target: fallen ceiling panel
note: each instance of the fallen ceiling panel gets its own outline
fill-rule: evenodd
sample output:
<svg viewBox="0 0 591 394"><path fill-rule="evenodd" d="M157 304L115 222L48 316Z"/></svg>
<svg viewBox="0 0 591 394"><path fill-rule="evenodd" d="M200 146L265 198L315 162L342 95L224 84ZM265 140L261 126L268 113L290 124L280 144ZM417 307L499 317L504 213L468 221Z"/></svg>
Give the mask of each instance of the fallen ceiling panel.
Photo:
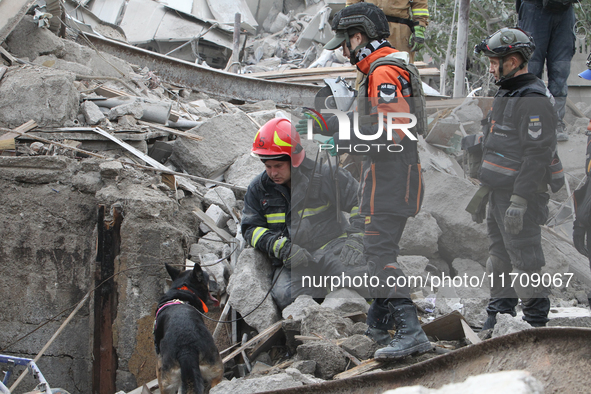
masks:
<svg viewBox="0 0 591 394"><path fill-rule="evenodd" d="M163 17L153 38L158 41L187 41L197 36L210 26L212 23L205 22L193 17L189 19L185 15L180 13L176 10L166 9L166 13ZM213 28L203 36L203 39L211 42L217 45L227 48L232 48L232 35L229 30L225 31L218 28Z"/></svg>
<svg viewBox="0 0 591 394"><path fill-rule="evenodd" d="M123 7L125 3L125 0L94 0L90 8L93 14L94 14L103 21L114 24L116 24L119 17L120 17Z"/></svg>
<svg viewBox="0 0 591 394"><path fill-rule="evenodd" d="M120 26L125 32L128 42L132 44L140 44L147 43L153 40L162 19L166 13L165 8L156 2L147 0L130 0L128 4Z"/></svg>
<svg viewBox="0 0 591 394"><path fill-rule="evenodd" d="M233 74L201 66L166 56L112 40L88 34L88 38L98 50L111 54L138 66L145 67L157 72L160 77L166 82L183 86L228 100L234 99L250 102L255 102L263 100L271 100L278 105L289 106L301 106L315 96L321 86L284 83L262 80Z"/></svg>
<svg viewBox="0 0 591 394"><path fill-rule="evenodd" d="M258 25L256 20L252 14L249 7L244 0L207 0L207 3L216 20L221 23L233 25L234 23L236 13L241 13L241 27L252 33L254 33Z"/></svg>
<svg viewBox="0 0 591 394"><path fill-rule="evenodd" d="M162 4L179 11L191 14L193 7L193 0L165 0Z"/></svg>
<svg viewBox="0 0 591 394"><path fill-rule="evenodd" d="M206 20L215 20L215 18L209 7L206 0L194 0L192 9L191 14L201 19Z"/></svg>

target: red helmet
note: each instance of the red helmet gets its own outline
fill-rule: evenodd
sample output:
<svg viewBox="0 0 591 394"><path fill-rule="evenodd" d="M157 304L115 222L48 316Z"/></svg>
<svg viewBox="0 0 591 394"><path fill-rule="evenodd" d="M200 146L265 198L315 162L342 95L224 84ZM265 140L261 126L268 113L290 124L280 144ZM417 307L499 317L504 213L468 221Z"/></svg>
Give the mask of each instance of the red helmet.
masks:
<svg viewBox="0 0 591 394"><path fill-rule="evenodd" d="M293 130L291 123L288 119L282 118L274 118L263 125L256 134L253 144L252 155L261 159L265 159L270 160L279 158L287 154L291 159L291 163L293 167L298 167L302 162L305 157L305 152L302 147L299 134Z"/></svg>

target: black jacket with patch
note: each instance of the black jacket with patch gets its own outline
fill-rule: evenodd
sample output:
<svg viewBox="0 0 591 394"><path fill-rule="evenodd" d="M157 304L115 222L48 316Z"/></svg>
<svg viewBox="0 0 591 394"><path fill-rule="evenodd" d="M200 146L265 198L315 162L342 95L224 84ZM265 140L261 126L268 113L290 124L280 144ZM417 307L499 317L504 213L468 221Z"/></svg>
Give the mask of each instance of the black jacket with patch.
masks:
<svg viewBox="0 0 591 394"><path fill-rule="evenodd" d="M551 96L542 81L531 73L527 73L508 79L502 83L495 97L492 108L485 120L483 147L483 160L478 179L484 184L494 189L505 189L530 201L534 194L544 189L549 176L548 171L556 150L556 131L557 117L551 101Z"/></svg>
<svg viewBox="0 0 591 394"><path fill-rule="evenodd" d="M249 184L245 197L241 226L245 238L251 246L269 255L276 264L280 264L278 260L274 259L273 246L276 240L283 236L289 238L292 242L313 252L352 228L363 231L363 219L359 216L357 197L358 183L349 172L342 169L338 169L338 178L335 183L335 167L325 164L314 169L315 162L306 157L300 166L292 169L291 189L285 186L274 183L264 171ZM342 212L351 212L351 226ZM304 202L308 188L310 188L304 210ZM339 209L337 215L337 189ZM303 212L303 220L299 222Z"/></svg>

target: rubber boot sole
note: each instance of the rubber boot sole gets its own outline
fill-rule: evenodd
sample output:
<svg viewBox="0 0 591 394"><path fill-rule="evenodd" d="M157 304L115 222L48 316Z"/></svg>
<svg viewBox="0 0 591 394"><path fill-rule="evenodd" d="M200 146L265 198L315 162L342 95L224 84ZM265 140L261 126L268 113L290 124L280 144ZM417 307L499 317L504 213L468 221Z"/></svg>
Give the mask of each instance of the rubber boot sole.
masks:
<svg viewBox="0 0 591 394"><path fill-rule="evenodd" d="M380 353L380 350L388 349L386 347L381 349L377 350L374 356L377 359L396 359L403 358L410 355L417 353L417 354L421 354L432 350L432 346L430 342L418 344L409 348L398 351L395 353Z"/></svg>

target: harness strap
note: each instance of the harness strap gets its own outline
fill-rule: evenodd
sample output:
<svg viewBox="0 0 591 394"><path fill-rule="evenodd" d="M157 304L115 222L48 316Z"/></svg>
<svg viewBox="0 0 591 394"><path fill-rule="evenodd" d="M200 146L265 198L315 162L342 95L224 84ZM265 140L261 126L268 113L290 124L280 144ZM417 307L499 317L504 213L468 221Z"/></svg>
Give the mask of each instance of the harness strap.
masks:
<svg viewBox="0 0 591 394"><path fill-rule="evenodd" d="M420 22L411 21L413 20L392 16L388 16L387 14L386 18L388 22L395 23L404 24L408 26L414 34L414 27L420 24L418 23Z"/></svg>

